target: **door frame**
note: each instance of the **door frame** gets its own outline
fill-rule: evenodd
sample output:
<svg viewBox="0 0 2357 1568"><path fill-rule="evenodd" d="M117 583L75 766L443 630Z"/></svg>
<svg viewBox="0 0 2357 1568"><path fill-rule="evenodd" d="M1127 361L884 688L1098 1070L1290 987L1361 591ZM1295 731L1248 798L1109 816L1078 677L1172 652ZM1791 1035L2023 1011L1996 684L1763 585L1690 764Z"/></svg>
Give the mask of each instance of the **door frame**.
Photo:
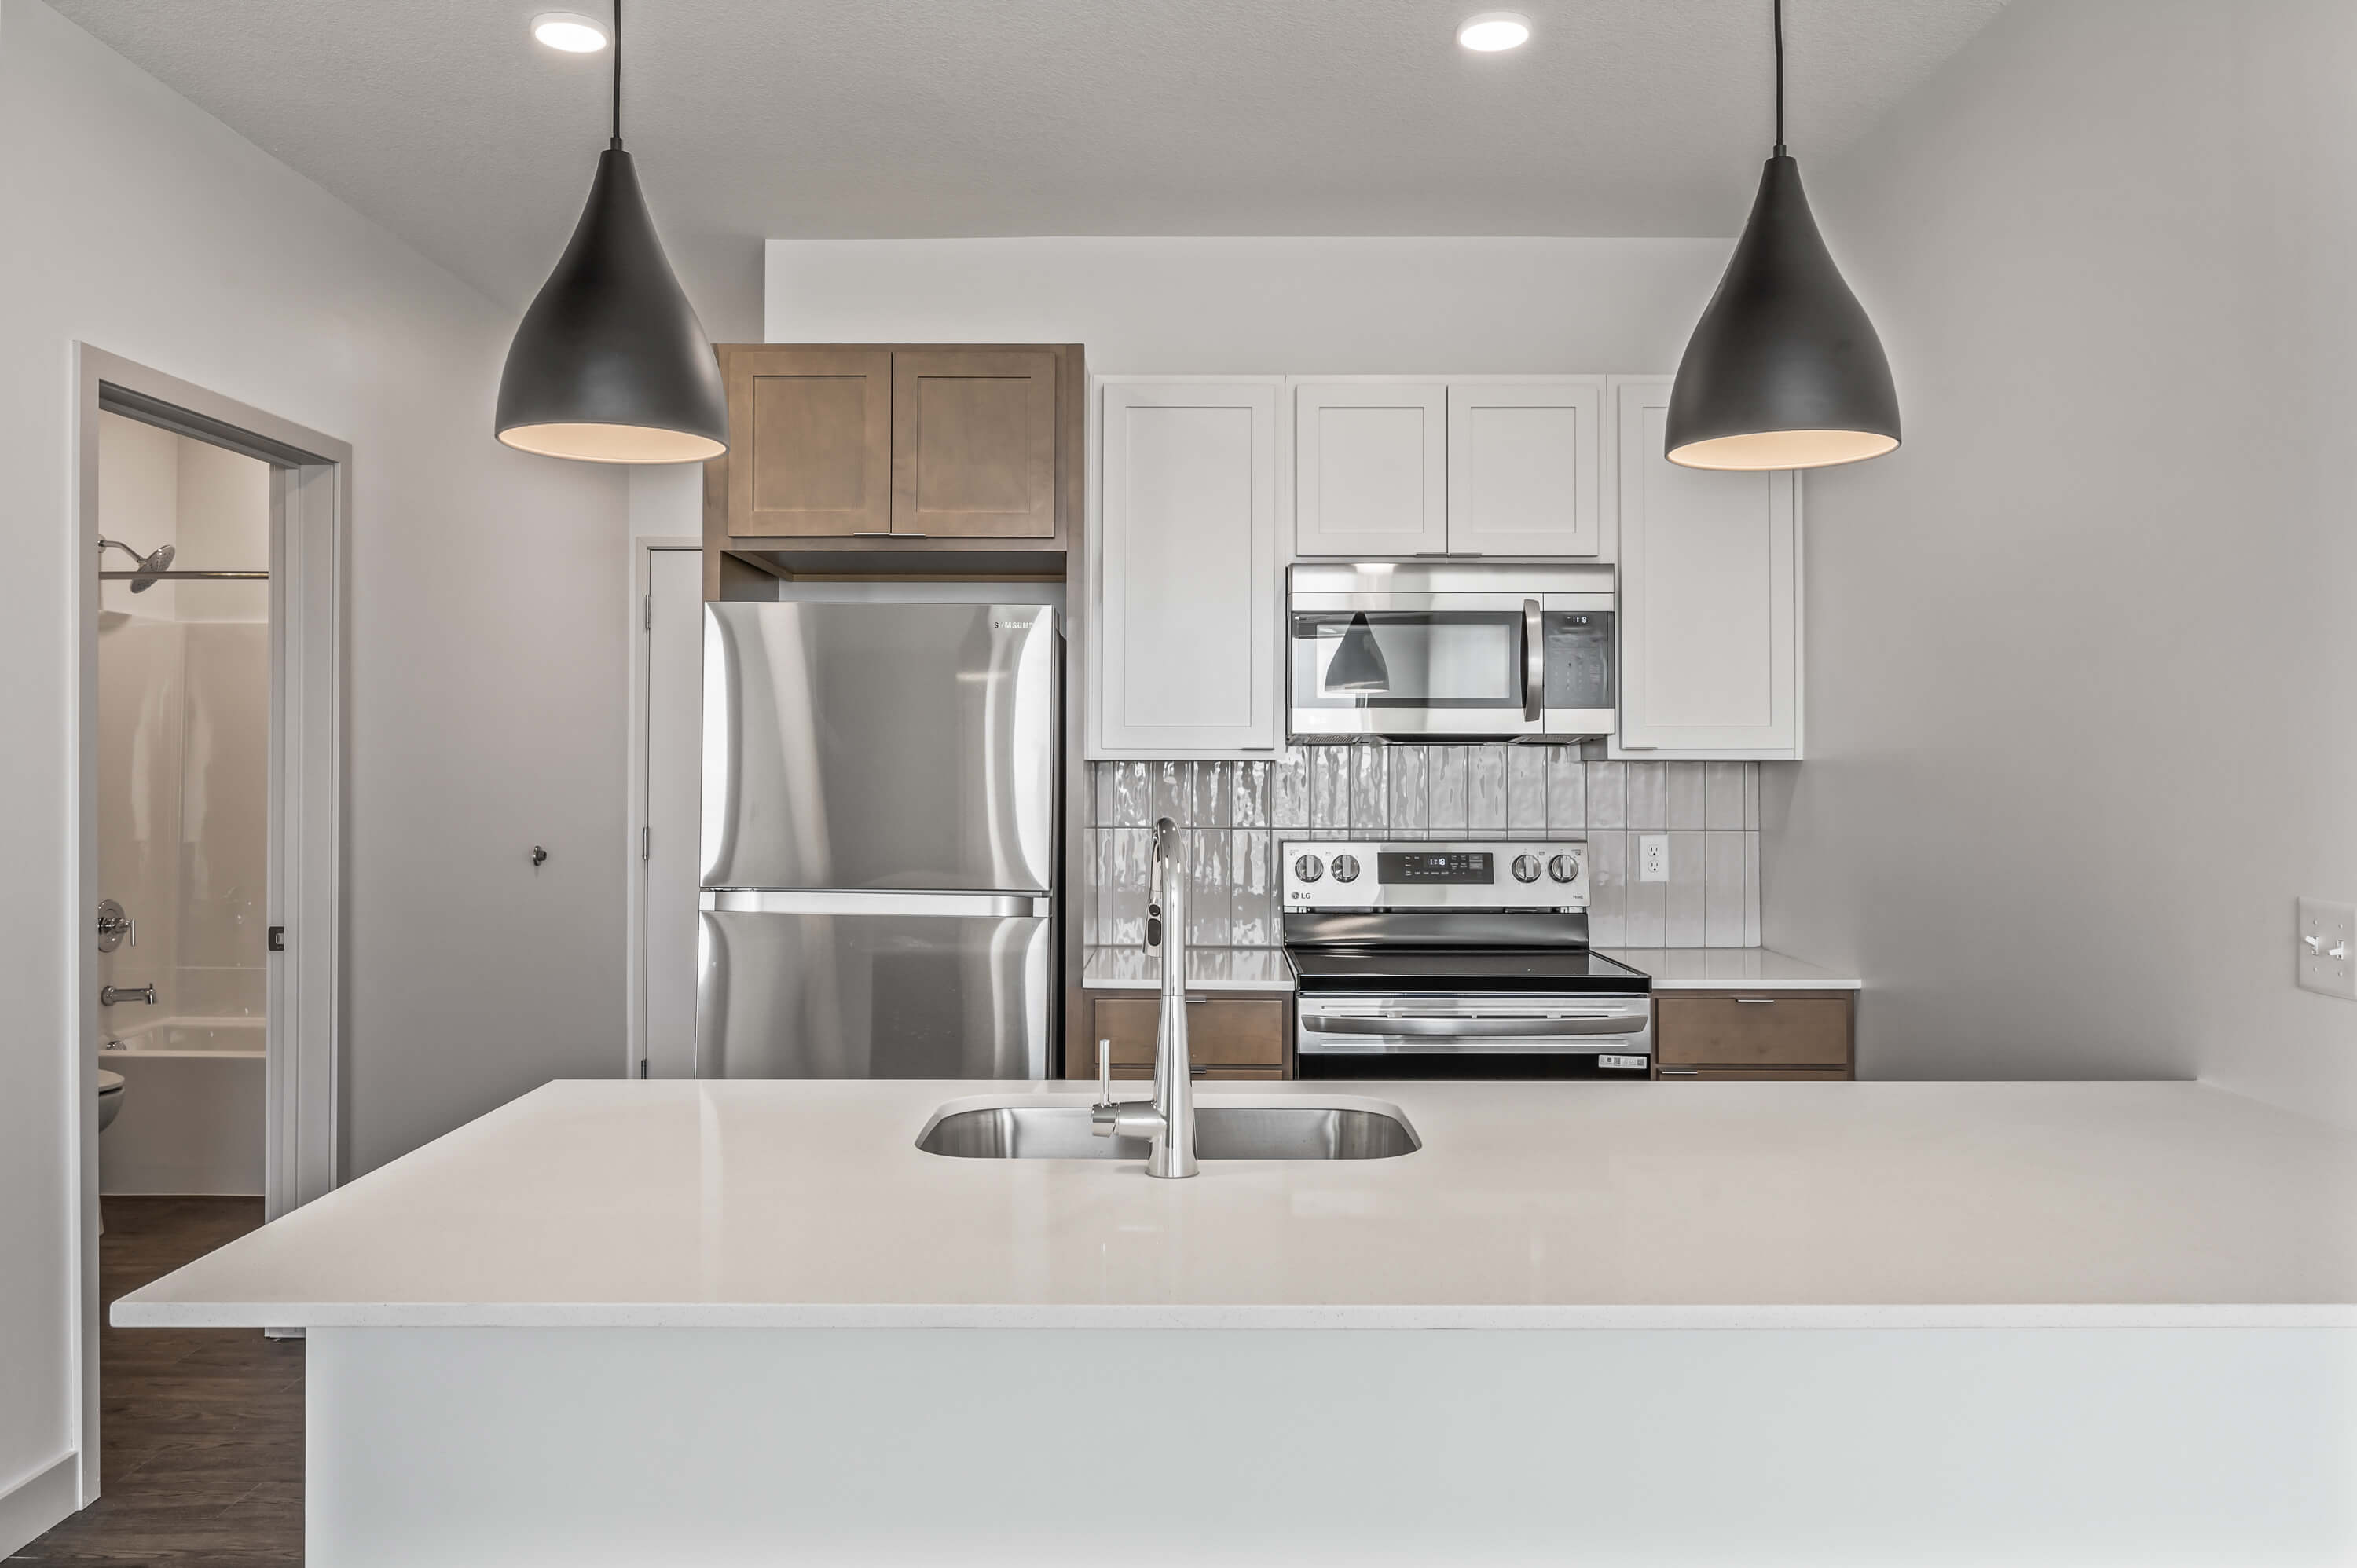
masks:
<svg viewBox="0 0 2357 1568"><path fill-rule="evenodd" d="M642 855L643 835L651 825L650 692L651 611L654 555L661 551L691 551L701 554L705 542L701 536L646 535L630 539L630 649L628 709L626 869L626 1048L623 1077L640 1077L647 1060L648 860Z"/></svg>
<svg viewBox="0 0 2357 1568"><path fill-rule="evenodd" d="M272 467L269 606L272 682L267 921L286 930L286 947L267 959L265 1213L271 1219L333 1188L344 1176L343 954L345 578L351 502L350 445L82 342L74 343L72 493L77 532L71 590L77 602L78 672L69 812L76 868L66 923L78 1100L73 1118L81 1310L75 1318L81 1391L77 1447L82 1507L99 1496L99 1179L95 1092L102 1020L91 922L98 889L96 801L100 413L116 413L264 461Z"/></svg>

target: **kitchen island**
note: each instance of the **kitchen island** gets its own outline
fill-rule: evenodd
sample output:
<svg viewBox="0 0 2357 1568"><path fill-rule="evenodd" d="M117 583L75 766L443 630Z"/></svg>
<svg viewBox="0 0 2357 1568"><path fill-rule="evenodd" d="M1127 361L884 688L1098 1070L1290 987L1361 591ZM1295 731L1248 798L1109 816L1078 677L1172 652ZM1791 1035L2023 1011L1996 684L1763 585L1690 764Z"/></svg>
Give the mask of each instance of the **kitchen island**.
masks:
<svg viewBox="0 0 2357 1568"><path fill-rule="evenodd" d="M865 1081L552 1084L117 1302L118 1326L304 1326L310 1333L307 1560L317 1568L451 1563L1693 1561L2341 1561L2357 1542L2346 1481L2357 1429L2357 1138L2199 1084L1283 1084L1200 1102L1396 1107L1422 1147L1388 1160L1206 1161L1196 1179L1157 1183L1129 1161L944 1158L915 1145L940 1108L1087 1100L1054 1087Z"/></svg>

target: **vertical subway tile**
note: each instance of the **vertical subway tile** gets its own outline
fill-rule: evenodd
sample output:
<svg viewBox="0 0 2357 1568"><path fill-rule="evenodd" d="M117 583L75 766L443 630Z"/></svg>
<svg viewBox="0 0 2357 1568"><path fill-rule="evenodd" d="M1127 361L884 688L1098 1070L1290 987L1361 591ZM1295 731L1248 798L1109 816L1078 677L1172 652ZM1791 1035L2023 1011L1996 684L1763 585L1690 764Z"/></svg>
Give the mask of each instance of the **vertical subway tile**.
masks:
<svg viewBox="0 0 2357 1568"><path fill-rule="evenodd" d="M1634 833L1624 837L1630 847L1631 874L1627 885L1627 925L1626 944L1632 948L1657 948L1670 945L1667 933L1669 884L1643 882L1636 874L1637 853Z"/></svg>
<svg viewBox="0 0 2357 1568"><path fill-rule="evenodd" d="M1761 834L1748 832L1745 836L1745 864L1746 897L1744 935L1744 946L1761 946Z"/></svg>
<svg viewBox="0 0 2357 1568"><path fill-rule="evenodd" d="M1189 797L1189 824L1198 828L1223 828L1230 825L1229 776L1232 764L1219 760L1199 760L1189 765L1192 777Z"/></svg>
<svg viewBox="0 0 2357 1568"><path fill-rule="evenodd" d="M1272 870L1272 833L1262 828L1236 828L1230 832L1231 944L1240 947L1264 947L1275 945L1275 886Z"/></svg>
<svg viewBox="0 0 2357 1568"><path fill-rule="evenodd" d="M1706 833L1706 946L1733 947L1743 945L1745 927L1746 866L1745 833L1739 831L1715 831Z"/></svg>
<svg viewBox="0 0 2357 1568"><path fill-rule="evenodd" d="M1507 789L1507 829L1513 832L1544 832L1548 825L1546 797L1546 750L1538 746L1523 746L1506 748Z"/></svg>
<svg viewBox="0 0 2357 1568"><path fill-rule="evenodd" d="M1669 832L1669 874L1665 946L1683 948L1706 946L1706 834L1701 831L1679 830Z"/></svg>
<svg viewBox="0 0 2357 1568"><path fill-rule="evenodd" d="M1666 787L1666 764L1659 761L1632 761L1626 763L1626 826L1631 830L1660 831L1667 828Z"/></svg>
<svg viewBox="0 0 2357 1568"><path fill-rule="evenodd" d="M1270 762L1262 760L1243 760L1230 764L1231 784L1230 823L1238 828L1261 828L1269 825Z"/></svg>
<svg viewBox="0 0 2357 1568"><path fill-rule="evenodd" d="M1468 831L1476 834L1502 832L1507 826L1506 748L1497 746L1473 746L1466 748L1466 793Z"/></svg>
<svg viewBox="0 0 2357 1568"><path fill-rule="evenodd" d="M1187 939L1189 944L1207 947L1229 946L1231 927L1230 831L1198 829L1185 834L1188 853L1188 878Z"/></svg>
<svg viewBox="0 0 2357 1568"><path fill-rule="evenodd" d="M1166 817L1179 828L1188 825L1191 779L1190 765L1181 761L1164 760L1148 763L1147 797L1145 826L1152 827Z"/></svg>
<svg viewBox="0 0 2357 1568"><path fill-rule="evenodd" d="M1420 745L1405 745L1389 747L1387 832L1393 838L1421 838L1426 826L1429 790L1426 749Z"/></svg>
<svg viewBox="0 0 2357 1568"><path fill-rule="evenodd" d="M1350 746L1351 781L1351 802L1350 822L1355 832L1379 835L1387 828L1388 819L1386 746L1369 745Z"/></svg>
<svg viewBox="0 0 2357 1568"><path fill-rule="evenodd" d="M1762 775L1760 763L1754 761L1743 763L1744 776L1743 794L1744 801L1744 817L1743 825L1746 830L1755 831L1760 828Z"/></svg>
<svg viewBox="0 0 2357 1568"><path fill-rule="evenodd" d="M1112 871L1112 846L1111 829L1092 826L1082 837L1086 851L1085 871L1076 895L1082 914L1084 944L1096 945L1106 941L1105 904Z"/></svg>
<svg viewBox="0 0 2357 1568"><path fill-rule="evenodd" d="M1350 792L1349 757L1346 748L1331 746L1319 746L1309 748L1311 777L1310 826L1318 830L1347 829L1350 822Z"/></svg>
<svg viewBox="0 0 2357 1568"><path fill-rule="evenodd" d="M1606 760L1587 763L1587 814L1589 827L1618 829L1626 827L1626 771L1624 763Z"/></svg>
<svg viewBox="0 0 2357 1568"><path fill-rule="evenodd" d="M1143 943L1153 837L1150 830L1125 827L1113 830L1113 869L1109 886L1107 941L1117 945L1135 947Z"/></svg>
<svg viewBox="0 0 2357 1568"><path fill-rule="evenodd" d="M1426 747L1428 781L1426 830L1436 836L1462 834L1468 829L1468 747L1458 746Z"/></svg>
<svg viewBox="0 0 2357 1568"><path fill-rule="evenodd" d="M1739 762L1710 762L1706 765L1706 826L1712 829L1739 830L1744 826L1743 776L1746 764Z"/></svg>
<svg viewBox="0 0 2357 1568"><path fill-rule="evenodd" d="M1589 931L1591 944L1599 947L1623 947L1627 945L1627 839L1623 832L1612 831L1588 834L1590 879Z"/></svg>
<svg viewBox="0 0 2357 1568"><path fill-rule="evenodd" d="M1664 825L1671 829L1703 829L1706 824L1706 765L1701 762L1675 761L1663 765L1666 769L1666 813Z"/></svg>
<svg viewBox="0 0 2357 1568"><path fill-rule="evenodd" d="M1089 826L1112 826L1114 822L1114 782L1120 764L1109 762L1089 763L1087 772L1091 790L1083 822Z"/></svg>
<svg viewBox="0 0 2357 1568"><path fill-rule="evenodd" d="M1150 825L1149 811L1151 800L1149 765L1142 761L1122 761L1113 765L1114 771L1113 814L1106 826L1138 827Z"/></svg>
<svg viewBox="0 0 2357 1568"><path fill-rule="evenodd" d="M1286 746L1271 764L1269 791L1269 823L1277 829L1301 829L1310 825L1310 757L1308 749L1297 746Z"/></svg>
<svg viewBox="0 0 2357 1568"><path fill-rule="evenodd" d="M1586 769L1577 746L1555 746L1547 748L1547 826L1552 830L1581 829L1587 826Z"/></svg>

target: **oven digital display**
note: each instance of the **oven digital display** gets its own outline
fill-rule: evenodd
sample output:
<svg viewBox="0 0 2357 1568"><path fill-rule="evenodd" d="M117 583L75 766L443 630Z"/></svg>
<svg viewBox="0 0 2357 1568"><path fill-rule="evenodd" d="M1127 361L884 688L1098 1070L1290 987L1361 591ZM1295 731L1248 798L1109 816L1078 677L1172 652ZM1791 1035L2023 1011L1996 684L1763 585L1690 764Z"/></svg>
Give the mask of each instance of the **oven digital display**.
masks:
<svg viewBox="0 0 2357 1568"><path fill-rule="evenodd" d="M1492 856L1489 852L1429 854L1388 852L1378 854L1378 879L1384 884L1455 884L1489 885L1493 881Z"/></svg>

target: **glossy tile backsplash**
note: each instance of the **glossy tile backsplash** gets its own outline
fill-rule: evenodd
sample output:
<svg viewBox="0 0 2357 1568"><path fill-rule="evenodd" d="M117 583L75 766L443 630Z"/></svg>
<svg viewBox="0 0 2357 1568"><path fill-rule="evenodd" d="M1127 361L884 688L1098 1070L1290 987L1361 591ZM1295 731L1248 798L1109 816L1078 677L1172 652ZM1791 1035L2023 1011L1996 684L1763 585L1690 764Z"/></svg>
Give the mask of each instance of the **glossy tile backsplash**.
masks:
<svg viewBox="0 0 2357 1568"><path fill-rule="evenodd" d="M1745 762L1624 762L1587 757L1576 746L1394 745L1289 747L1269 761L1096 762L1090 766L1089 862L1076 880L1085 940L1093 945L1142 943L1152 823L1166 815L1185 829L1189 875L1189 940L1195 945L1260 947L1278 944L1275 843L1288 838L1512 836L1586 839L1592 851L1591 940L1601 946L1738 947L1760 943L1759 764ZM1635 832L1663 832L1670 837L1668 882L1634 882Z"/></svg>

